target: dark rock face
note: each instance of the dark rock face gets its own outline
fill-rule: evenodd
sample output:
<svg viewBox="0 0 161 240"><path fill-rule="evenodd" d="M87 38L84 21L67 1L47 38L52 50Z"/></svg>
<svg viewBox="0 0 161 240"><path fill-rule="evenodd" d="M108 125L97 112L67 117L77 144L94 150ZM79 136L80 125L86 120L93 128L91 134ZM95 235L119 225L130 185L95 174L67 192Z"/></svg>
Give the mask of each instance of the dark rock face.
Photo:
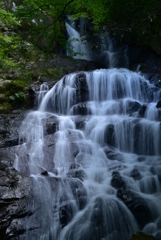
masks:
<svg viewBox="0 0 161 240"><path fill-rule="evenodd" d="M157 104L156 107L157 108L161 108L161 99L160 99Z"/></svg>
<svg viewBox="0 0 161 240"><path fill-rule="evenodd" d="M57 130L58 128L58 122L57 118L56 118L52 116L50 117L49 117L45 119L43 119L43 123L44 135L54 134Z"/></svg>
<svg viewBox="0 0 161 240"><path fill-rule="evenodd" d="M109 145L113 146L114 144L114 140L113 136L114 132L114 125L112 124L111 124L107 125L107 126L104 133L104 137L105 143L107 143Z"/></svg>
<svg viewBox="0 0 161 240"><path fill-rule="evenodd" d="M145 226L145 225L153 220L151 215L150 210L147 203L140 195L136 193L131 191L132 190L127 190L123 188L119 188L118 192L117 193L117 197L121 199L133 214L135 217L141 229L142 228Z"/></svg>
<svg viewBox="0 0 161 240"><path fill-rule="evenodd" d="M143 118L146 110L147 109L147 105L142 105L139 110L138 113L139 117Z"/></svg>
<svg viewBox="0 0 161 240"><path fill-rule="evenodd" d="M30 101L31 108L32 107L37 107L37 101L38 93L40 89L40 84L35 84L37 83L30 85L28 93L28 98Z"/></svg>
<svg viewBox="0 0 161 240"><path fill-rule="evenodd" d="M122 162L124 158L122 154L115 152L115 150L110 150L105 148L104 151L108 159L113 160L117 160L121 162Z"/></svg>
<svg viewBox="0 0 161 240"><path fill-rule="evenodd" d="M19 140L18 129L27 112L28 111L17 110L19 111L13 111L13 113L12 114L2 115L0 117L0 123L1 127L0 136L0 148L3 148L15 146L19 144Z"/></svg>
<svg viewBox="0 0 161 240"><path fill-rule="evenodd" d="M81 102L83 103L80 103L74 106L73 109L73 115L84 115L82 116L86 115L90 115L91 113L91 112L88 107L86 102Z"/></svg>
<svg viewBox="0 0 161 240"><path fill-rule="evenodd" d="M122 188L121 189L123 188L124 190L126 188L126 184L119 172L115 171L117 172L113 172L111 181L111 185L115 188L118 189Z"/></svg>
<svg viewBox="0 0 161 240"><path fill-rule="evenodd" d="M86 75L84 73L81 73L77 74L75 83L76 89L76 94L77 98L76 102L78 103L83 102L85 102L89 100L89 93L88 86L86 80Z"/></svg>
<svg viewBox="0 0 161 240"><path fill-rule="evenodd" d="M130 174L133 179L136 180L140 180L142 177L137 167L135 167L131 172Z"/></svg>
<svg viewBox="0 0 161 240"><path fill-rule="evenodd" d="M15 237L20 235L21 234L25 231L25 227L22 222L23 218L28 215L28 200L30 192L30 189L31 183L29 178L24 177L20 174L12 167L12 163L11 159L7 156L7 151L1 149L0 158L0 193L1 191L0 198L0 208L1 212L0 221L0 233L1 239L16 239Z"/></svg>
<svg viewBox="0 0 161 240"><path fill-rule="evenodd" d="M71 180L71 178L65 180L70 186L73 196L76 200L76 203L79 209L82 210L86 206L87 202L87 195L86 191L83 186L77 178L78 178L77 174L72 176L70 175L72 171L72 170L68 173L69 177L73 177L75 179ZM62 194L62 202L60 203L59 212L60 222L62 227L65 227L75 215L75 206L73 206L73 201L68 199L66 193ZM77 169L76 171L78 171Z"/></svg>
<svg viewBox="0 0 161 240"><path fill-rule="evenodd" d="M131 101L129 104L128 108L127 112L128 110L128 114L133 114L131 113L137 112L141 105L141 104L136 101L135 102Z"/></svg>

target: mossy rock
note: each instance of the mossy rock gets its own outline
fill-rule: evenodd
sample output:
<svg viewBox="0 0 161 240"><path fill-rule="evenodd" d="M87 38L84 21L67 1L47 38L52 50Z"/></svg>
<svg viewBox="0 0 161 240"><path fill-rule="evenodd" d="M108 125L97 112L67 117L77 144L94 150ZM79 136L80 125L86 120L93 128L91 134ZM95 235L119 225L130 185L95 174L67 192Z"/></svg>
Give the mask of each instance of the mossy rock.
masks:
<svg viewBox="0 0 161 240"><path fill-rule="evenodd" d="M0 104L0 114L3 114L10 113L12 109L12 106L7 102L3 102L5 103Z"/></svg>
<svg viewBox="0 0 161 240"><path fill-rule="evenodd" d="M6 102L8 99L7 95L4 93L5 94L1 93L0 94L0 104Z"/></svg>
<svg viewBox="0 0 161 240"><path fill-rule="evenodd" d="M7 93L8 97L9 96L17 92L19 92L23 91L23 89L27 87L27 85L24 81L18 80L4 80L0 79L0 93Z"/></svg>
<svg viewBox="0 0 161 240"><path fill-rule="evenodd" d="M24 88L26 87L26 83L24 81L18 80L12 80L11 82L6 85L6 91L10 92L9 93L9 95L15 94L15 93L19 92L23 92Z"/></svg>
<svg viewBox="0 0 161 240"><path fill-rule="evenodd" d="M50 77L54 79L61 79L66 73L65 69L61 68L55 68L57 67L53 68L49 68L44 70L44 74L43 75L47 77Z"/></svg>
<svg viewBox="0 0 161 240"><path fill-rule="evenodd" d="M156 240L156 238L155 237L150 235L143 232L138 232L132 235L132 239L130 240Z"/></svg>
<svg viewBox="0 0 161 240"><path fill-rule="evenodd" d="M7 89L8 85L13 81L9 80L6 80L0 79L0 93L3 93L7 91Z"/></svg>

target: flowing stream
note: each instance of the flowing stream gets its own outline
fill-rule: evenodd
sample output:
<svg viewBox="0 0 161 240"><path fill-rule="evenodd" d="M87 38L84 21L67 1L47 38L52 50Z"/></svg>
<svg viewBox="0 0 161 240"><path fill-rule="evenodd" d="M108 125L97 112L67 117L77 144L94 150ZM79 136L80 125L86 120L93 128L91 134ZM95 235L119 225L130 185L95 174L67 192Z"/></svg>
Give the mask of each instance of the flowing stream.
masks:
<svg viewBox="0 0 161 240"><path fill-rule="evenodd" d="M44 84L39 94L39 107L37 111L31 111L26 117L19 129L19 137L21 144L15 148L16 157L15 164L16 169L25 175L31 177L33 184L32 196L28 206L32 215L25 217L26 232L19 239L64 240L130 240L132 233L141 230L154 235L161 240L161 128L161 109L155 107L161 95L161 90L153 85L140 74L124 69L113 69L108 70L104 69L87 72L73 73L63 77L50 91Z"/></svg>

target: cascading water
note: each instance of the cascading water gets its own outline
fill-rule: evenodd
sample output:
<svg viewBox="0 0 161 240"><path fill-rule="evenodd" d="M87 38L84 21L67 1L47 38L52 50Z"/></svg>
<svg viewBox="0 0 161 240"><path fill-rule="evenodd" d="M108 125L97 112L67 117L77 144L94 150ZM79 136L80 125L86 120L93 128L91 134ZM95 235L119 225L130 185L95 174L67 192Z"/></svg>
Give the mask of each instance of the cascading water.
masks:
<svg viewBox="0 0 161 240"><path fill-rule="evenodd" d="M117 44L112 44L117 41L116 40L113 36L113 40L111 36L108 32L99 33L96 37L95 35L94 37L92 33L85 34L87 33L86 28L87 24L86 19L83 18L79 19L79 25L77 26L76 22L68 17L67 16L67 21L65 22L68 40L68 45L69 49L67 51L67 56L72 56L77 59L82 59L99 62L105 66L107 68L118 68L122 67L127 68L129 64L129 60L127 56L127 53L128 47L126 46L118 48Z"/></svg>
<svg viewBox="0 0 161 240"><path fill-rule="evenodd" d="M80 34L85 30L84 28L85 24L85 20L83 19L84 18L80 19L80 32L78 32L75 28L74 20L70 20L70 24L67 22L65 22L68 38L69 47L72 51L74 54L73 58L78 59L80 59L91 60L88 43L85 39L82 39ZM69 50L67 52L67 56L70 56L71 54Z"/></svg>
<svg viewBox="0 0 161 240"><path fill-rule="evenodd" d="M19 138L24 143L13 149L16 154L15 168L23 174L31 177L33 184L33 190L29 207L31 215L25 218L26 231L19 239L64 240L130 240L132 233L141 230L152 234L160 240L161 234L161 177L160 173L161 169L161 109L155 107L161 95L161 90L151 84L142 75L123 69L112 69L110 70L97 70L90 72L73 73L64 77L44 96L39 107L38 111L30 112L26 117L19 130ZM42 96L42 91L38 97Z"/></svg>

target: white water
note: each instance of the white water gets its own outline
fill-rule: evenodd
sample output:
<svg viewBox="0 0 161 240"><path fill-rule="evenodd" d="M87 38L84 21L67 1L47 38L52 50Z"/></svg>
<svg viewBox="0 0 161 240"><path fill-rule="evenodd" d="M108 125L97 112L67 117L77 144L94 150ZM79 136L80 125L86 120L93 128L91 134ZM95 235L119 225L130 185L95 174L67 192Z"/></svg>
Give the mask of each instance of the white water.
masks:
<svg viewBox="0 0 161 240"><path fill-rule="evenodd" d="M109 70L98 70L82 73L78 75L74 73L64 77L49 91L44 96L38 110L28 114L20 127L19 136L23 144L13 149L18 154L14 166L22 173L33 178L33 199L29 204L32 215L26 219L26 232L20 239L63 240L129 240L132 234L140 229L154 235L158 234L161 229L160 223L161 209L161 190L158 176L161 171L161 127L157 117L156 108L157 101L156 96L160 96L160 90L151 91L152 86L142 75L123 69L113 69ZM142 197L149 207L152 221L144 225L144 229L140 227L131 211L127 207L117 196L117 191L111 184L113 171L118 171L126 185L126 189L132 191ZM143 118L139 118L139 108L146 103L147 107ZM82 87L86 87L88 91L88 101L84 102ZM50 134L46 133L47 126L51 125L50 129L54 128L54 122L56 126L55 131ZM139 173L139 178L135 179L131 174L136 169ZM82 109L86 111L86 115L82 117L79 113ZM138 108L130 109L137 102ZM39 99L42 94L40 90Z"/></svg>
<svg viewBox="0 0 161 240"><path fill-rule="evenodd" d="M74 25L73 27L71 23L71 25L66 22L66 24L65 22L68 38L68 42L71 49L74 54L73 58L78 59L92 60L90 58L88 42L84 39L81 39L80 33L75 29L74 30ZM70 56L71 54L69 50L67 52L67 56ZM83 24L82 22L81 26Z"/></svg>

